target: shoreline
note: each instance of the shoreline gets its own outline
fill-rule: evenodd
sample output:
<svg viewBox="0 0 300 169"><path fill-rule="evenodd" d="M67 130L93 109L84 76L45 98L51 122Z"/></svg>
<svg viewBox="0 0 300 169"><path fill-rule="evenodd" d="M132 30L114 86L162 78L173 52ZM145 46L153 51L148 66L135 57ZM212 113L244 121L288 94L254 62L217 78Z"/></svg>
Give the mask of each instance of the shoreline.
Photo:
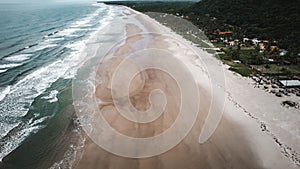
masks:
<svg viewBox="0 0 300 169"><path fill-rule="evenodd" d="M300 166L300 147L298 143L300 140L300 131L298 119L300 118L299 111L297 107L290 107L281 105L283 101L291 99L296 102L300 102L300 98L294 95L282 97L277 97L273 94L265 90L260 88L256 88L256 80L249 77L244 77L232 71L228 71L228 65L219 60L214 57L217 62L221 62L225 67L227 76L225 77L231 77L229 85L226 82L226 86L231 86L233 82L240 85L234 85L234 87L230 87L229 90L224 88L228 96L228 98L233 104L239 108L241 112L249 118L255 121L260 127L260 131L264 134L270 136L275 144L281 149L281 153L287 158L296 166ZM240 90L235 90L234 88L249 90L246 96L240 100L241 94L237 93ZM251 98L256 98L256 96L260 96L259 102ZM252 104L246 103L249 101L245 99L251 99ZM197 50L197 44L193 44L193 47ZM275 124L279 122L282 124ZM203 50L207 50L204 47ZM257 106L251 106L257 104ZM288 123L292 123L289 126ZM264 108L261 110L259 109Z"/></svg>
<svg viewBox="0 0 300 169"><path fill-rule="evenodd" d="M197 142L203 121L205 116L199 116L196 125L185 139L175 147L169 151L161 155L155 157L144 159L130 159L124 158L111 154L100 148L88 138L84 147L82 159L78 161L76 168L84 168L88 166L88 168L119 168L129 166L132 168L157 168L192 167L197 168L201 167L208 168L220 167L231 168L245 168L245 164L249 168L297 168L291 164L287 158L282 155L281 150L274 142L270 136L262 132L260 127L255 120L249 118L243 111L243 107L233 101L241 95L237 92L233 92L235 87L239 88L243 92L249 88L249 86L238 84L241 80L225 68L226 86L220 86L227 92L223 117L219 126L209 141L201 145ZM154 20L145 15L126 7L122 7L133 12L127 17L133 17L152 32L164 33L174 37L195 50L200 55L204 58L190 58L181 55L180 51L177 51L179 56L186 64L191 66L192 72L200 86L200 93L204 93L205 96L212 97L206 81L208 79L201 68L201 64L197 63L198 59L203 61L211 71L216 67L222 66L216 58L201 49L196 47L189 42ZM170 48L174 51L178 47L167 40L167 45L161 40L156 39L156 44L150 44L149 46L160 48ZM125 46L118 55L130 52L128 44L141 40L141 38L136 38L131 41L126 41ZM165 128L154 128L150 126L145 126L146 130L142 133L149 137L149 131L146 129L150 127L154 133L159 133L160 130ZM204 103L199 111L206 112L210 103ZM164 76L158 75L154 72L147 72L147 77L151 73L160 78L166 80ZM169 124L169 117L159 123L165 124ZM138 31L143 31L143 27L132 32L137 33L141 33ZM103 97L103 91L95 95ZM142 108L148 106L137 102ZM130 126L125 132L132 132ZM242 105L248 102L242 99ZM247 104L246 106L251 112L253 111ZM295 141L289 144L297 144L297 138ZM139 85L134 90L141 90ZM298 153L300 149L296 146ZM274 155L269 158L269 154ZM139 80L136 85L140 84ZM145 80L145 77L140 78ZM121 123L115 123L120 125Z"/></svg>

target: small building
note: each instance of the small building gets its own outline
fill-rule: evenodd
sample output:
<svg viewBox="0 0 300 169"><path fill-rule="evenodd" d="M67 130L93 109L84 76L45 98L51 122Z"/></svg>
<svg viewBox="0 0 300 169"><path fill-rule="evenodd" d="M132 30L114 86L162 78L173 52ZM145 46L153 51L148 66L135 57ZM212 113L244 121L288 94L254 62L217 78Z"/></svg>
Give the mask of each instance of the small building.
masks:
<svg viewBox="0 0 300 169"><path fill-rule="evenodd" d="M270 47L271 51L274 51L278 49L278 47L276 46L272 46Z"/></svg>
<svg viewBox="0 0 300 169"><path fill-rule="evenodd" d="M229 44L230 46L234 46L235 44L235 42L234 41L230 41Z"/></svg>
<svg viewBox="0 0 300 169"><path fill-rule="evenodd" d="M263 40L263 43L269 43L269 40Z"/></svg>
<svg viewBox="0 0 300 169"><path fill-rule="evenodd" d="M268 61L272 63L276 61L273 59L268 59Z"/></svg>
<svg viewBox="0 0 300 169"><path fill-rule="evenodd" d="M280 80L280 83L285 87L300 87L300 81L298 80Z"/></svg>
<svg viewBox="0 0 300 169"><path fill-rule="evenodd" d="M261 51L264 51L265 49L265 47L264 43L259 43L258 45Z"/></svg>
<svg viewBox="0 0 300 169"><path fill-rule="evenodd" d="M300 80L300 76L293 76L293 79L296 80Z"/></svg>
<svg viewBox="0 0 300 169"><path fill-rule="evenodd" d="M281 56L285 56L288 52L288 51L281 49L279 55Z"/></svg>
<svg viewBox="0 0 300 169"><path fill-rule="evenodd" d="M251 42L255 45L259 45L257 44L261 42L261 41L255 38L251 40L253 41Z"/></svg>
<svg viewBox="0 0 300 169"><path fill-rule="evenodd" d="M233 62L237 64L241 64L242 62L239 60L233 60Z"/></svg>
<svg viewBox="0 0 300 169"><path fill-rule="evenodd" d="M251 40L248 38L243 38L243 42L245 43Z"/></svg>
<svg viewBox="0 0 300 169"><path fill-rule="evenodd" d="M231 35L233 33L229 31L226 32L219 32L219 35Z"/></svg>

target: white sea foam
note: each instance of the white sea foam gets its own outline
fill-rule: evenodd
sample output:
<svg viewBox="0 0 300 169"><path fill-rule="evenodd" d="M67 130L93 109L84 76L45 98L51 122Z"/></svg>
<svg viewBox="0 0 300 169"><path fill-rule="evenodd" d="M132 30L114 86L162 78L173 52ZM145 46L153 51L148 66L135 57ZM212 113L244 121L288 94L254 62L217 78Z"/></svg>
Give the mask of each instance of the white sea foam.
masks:
<svg viewBox="0 0 300 169"><path fill-rule="evenodd" d="M72 25L70 26L74 28L75 28L87 25L90 21L90 18L85 18L82 20L77 21Z"/></svg>
<svg viewBox="0 0 300 169"><path fill-rule="evenodd" d="M56 61L49 65L41 68L28 75L24 78L11 87L11 90L2 101L0 105L0 118L4 120L6 116L16 119L23 116L27 114L28 110L28 106L31 105L35 98L44 92L53 83L66 74L66 73L70 68L77 69L77 65L80 64L83 58L77 52L76 56L75 53L64 59ZM21 142L32 132L38 131L39 127L37 126L35 127L25 128L20 131L16 135L11 136L11 140L7 141L1 150L0 156L0 160L11 152L18 147ZM10 128L1 128L1 133L7 133ZM52 102L56 101L56 97L48 101ZM6 125L2 122L0 122L0 126ZM54 91L53 95L56 93Z"/></svg>
<svg viewBox="0 0 300 169"><path fill-rule="evenodd" d="M45 96L41 98L44 99L48 100L49 103L52 103L58 101L57 94L60 93L56 90L52 90L48 96Z"/></svg>
<svg viewBox="0 0 300 169"><path fill-rule="evenodd" d="M79 145L71 146L69 150L65 153L63 159L53 164L50 168L72 168L72 166L75 160L79 153L79 157L80 155L80 150L81 152L83 145L84 147L84 138L80 141ZM115 15L114 11L112 11L113 7L105 6L105 9L108 10L108 15L103 19L101 19L101 24L97 31L93 32L89 38L88 42L91 42L98 41L97 34L107 26L114 18L113 16ZM72 44L65 46L69 48L73 51L70 56L66 57L66 59L69 58L70 60L74 59L74 62L76 57L80 56L84 52L88 52L84 50L84 46L87 44L83 41ZM63 77L64 78L71 78L75 76L77 72L77 68L76 67L72 67L67 71ZM78 49L83 49L79 52ZM89 52L93 50L92 48ZM91 46L89 46L89 50ZM82 55L84 56L86 56L87 55ZM80 63L77 61L76 61L76 62ZM85 62L80 62L83 63Z"/></svg>
<svg viewBox="0 0 300 169"><path fill-rule="evenodd" d="M10 91L10 86L5 87L7 88L1 89L0 87L0 101L2 101Z"/></svg>
<svg viewBox="0 0 300 169"><path fill-rule="evenodd" d="M96 17L100 15L99 14L103 11L103 8L99 8L101 9L96 10L94 13L90 14L83 18L77 21L69 27L73 28L86 27L93 26L90 24L91 20L92 20Z"/></svg>
<svg viewBox="0 0 300 169"><path fill-rule="evenodd" d="M88 56L83 52L85 49L86 41L76 42L69 47L73 50L70 55L60 60L58 60L48 65L42 67L38 69L26 76L15 84L10 87L10 90L2 100L0 106L0 119L15 119L11 122L9 121L0 121L0 137L0 161L7 155L18 147L30 134L36 132L43 127L41 124L46 119L34 120L28 120L27 124L23 125L20 128L19 125L16 129L8 139L8 140L3 141L3 136L7 134L10 130L20 123L23 123L19 119L27 114L30 106L33 102L35 98L43 93L56 81L60 78L71 78L75 76L77 72L78 67L80 67L83 62L93 56ZM69 28L57 33L59 34L68 36L81 29L78 28ZM5 65L0 65L0 69L12 68L13 67L19 66L22 64L7 64ZM53 91L52 95L51 95L51 91L48 98L52 101L56 101L54 95L58 92ZM11 127L7 127L7 123L11 124ZM88 39L90 39L95 34L91 34L91 35ZM53 97L50 99L50 95Z"/></svg>
<svg viewBox="0 0 300 169"><path fill-rule="evenodd" d="M4 122L0 123L0 130L2 131L6 131L2 133L1 131L0 136L2 138L8 134L9 132L10 131L14 128L18 126L20 123L9 123Z"/></svg>
<svg viewBox="0 0 300 169"><path fill-rule="evenodd" d="M46 116L44 117L43 117L33 121L34 122L30 123L30 126L36 126L42 123L46 120L51 118L54 116Z"/></svg>
<svg viewBox="0 0 300 169"><path fill-rule="evenodd" d="M9 69L0 69L0 73L3 73L7 71Z"/></svg>
<svg viewBox="0 0 300 169"><path fill-rule="evenodd" d="M68 28L66 29L65 29L59 32L58 35L65 36L69 36L76 32L77 31L81 30L79 29L81 28Z"/></svg>
<svg viewBox="0 0 300 169"><path fill-rule="evenodd" d="M75 161L77 156L80 155L81 152L85 142L85 138L81 132L81 129L75 129L71 132L76 135L76 140L72 141L74 140L70 141L73 143L69 146L71 147L64 153L63 159L58 162L56 162L48 169L55 169L68 168L72 168L73 164Z"/></svg>
<svg viewBox="0 0 300 169"><path fill-rule="evenodd" d="M16 84L11 86L11 90L2 101L0 105L0 118L5 120L7 116L12 119L17 119L27 114L28 108L32 103L36 97L43 93L46 89L50 87L52 83L62 76L68 68L68 63L61 61L57 61L47 66L43 67L28 75ZM32 128L26 129L31 126L29 126L20 129L19 133L10 136L11 138L2 148L0 156L0 160L12 151L19 146L19 145L30 133L32 129L37 130L37 128ZM1 128L1 133L7 133L8 128ZM0 126L2 126L4 122L0 122Z"/></svg>
<svg viewBox="0 0 300 169"><path fill-rule="evenodd" d="M13 62L21 62L29 59L30 56L32 56L32 54L18 54L20 55L16 55L4 58L4 60L10 61Z"/></svg>
<svg viewBox="0 0 300 169"><path fill-rule="evenodd" d="M92 6L100 6L104 4L102 3L94 3L96 4L92 4Z"/></svg>
<svg viewBox="0 0 300 169"><path fill-rule="evenodd" d="M0 155L0 163L4 157L8 154L10 153L22 143L25 139L27 137L32 133L36 133L42 126L35 126L27 128L26 128L23 130L21 130L15 134L14 141L11 141L1 142Z"/></svg>
<svg viewBox="0 0 300 169"><path fill-rule="evenodd" d="M62 38L53 37L52 39L52 37L45 40L47 42L57 41L64 40L63 36Z"/></svg>
<svg viewBox="0 0 300 169"><path fill-rule="evenodd" d="M1 69L13 68L21 65L23 64L12 63L10 64L6 64L0 65L0 69Z"/></svg>
<svg viewBox="0 0 300 169"><path fill-rule="evenodd" d="M40 46L35 49L37 51L47 49L45 48L50 48L58 46L57 44L43 44L45 45Z"/></svg>

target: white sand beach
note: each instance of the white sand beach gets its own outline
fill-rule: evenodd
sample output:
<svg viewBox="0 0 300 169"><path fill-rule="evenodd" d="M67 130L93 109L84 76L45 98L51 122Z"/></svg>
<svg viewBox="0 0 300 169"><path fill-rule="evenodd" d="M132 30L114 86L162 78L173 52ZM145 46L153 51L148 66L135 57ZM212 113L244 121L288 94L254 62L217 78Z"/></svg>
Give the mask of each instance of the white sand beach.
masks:
<svg viewBox="0 0 300 169"><path fill-rule="evenodd" d="M165 93L168 102L162 115L151 123L137 124L123 117L116 109L111 92L111 81L113 73L125 57L138 50L142 45L145 49L153 48L172 52L172 56L178 59L187 66L198 86L200 99L199 113L191 130L181 142L168 151L153 157L143 158L129 158L116 155L104 150L93 141L90 137L86 136L86 141L75 168L82 169L118 169L122 168L139 169L159 169L190 168L217 169L221 168L234 169L262 169L288 169L299 168L300 162L300 114L299 109L283 107L280 103L288 98L279 98L258 88L254 88L253 81L249 78L242 77L228 70L224 64L211 54L198 47L146 15L125 7L118 7L127 15L122 20L126 25L124 29L128 38L114 50L111 57L107 57L97 71L97 77L102 77L102 82L96 86L95 97L103 101L97 106L110 126L119 132L130 137L143 138L156 136L169 129L177 118L181 99L180 91L173 78L161 71L152 69L144 71L134 77L129 89L129 96L131 103L137 110L144 111L150 108L148 98L151 91L158 88ZM203 132L201 138L204 143L199 144L199 136L205 125L213 134ZM98 55L103 57L103 51L98 51ZM213 130L214 126L220 119L219 125ZM292 98L300 102L300 97ZM133 151L144 151L134 149L137 147L132 147ZM190 86L186 84L182 88ZM111 142L112 146L116 143Z"/></svg>

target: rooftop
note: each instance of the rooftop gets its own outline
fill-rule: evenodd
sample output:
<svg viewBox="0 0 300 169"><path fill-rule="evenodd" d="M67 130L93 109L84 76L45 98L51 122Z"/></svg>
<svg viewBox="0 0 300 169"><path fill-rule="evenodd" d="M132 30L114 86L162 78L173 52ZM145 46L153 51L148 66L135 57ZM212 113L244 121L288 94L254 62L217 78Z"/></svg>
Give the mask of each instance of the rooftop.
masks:
<svg viewBox="0 0 300 169"><path fill-rule="evenodd" d="M283 86L290 87L300 87L300 81L298 80L280 80L280 82Z"/></svg>

